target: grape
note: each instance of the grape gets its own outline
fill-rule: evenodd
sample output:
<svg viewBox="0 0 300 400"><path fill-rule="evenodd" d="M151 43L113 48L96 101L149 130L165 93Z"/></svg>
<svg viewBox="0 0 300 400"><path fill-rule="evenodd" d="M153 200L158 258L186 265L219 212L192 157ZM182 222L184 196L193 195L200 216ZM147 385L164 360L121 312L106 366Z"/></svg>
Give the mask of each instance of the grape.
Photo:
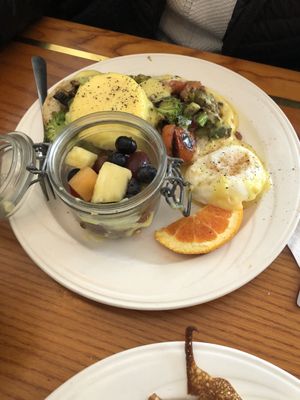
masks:
<svg viewBox="0 0 300 400"><path fill-rule="evenodd" d="M156 168L151 165L146 165L139 168L136 173L136 176L139 182L145 183L149 183L153 180L156 175L157 171Z"/></svg>
<svg viewBox="0 0 300 400"><path fill-rule="evenodd" d="M100 157L99 155L95 162L92 168L93 168L93 170L97 173L99 173L99 171L104 163L105 162L108 160L108 156L106 155L101 155Z"/></svg>
<svg viewBox="0 0 300 400"><path fill-rule="evenodd" d="M128 184L126 195L125 197L131 197L139 193L141 189L139 182L134 178L131 178L131 179Z"/></svg>
<svg viewBox="0 0 300 400"><path fill-rule="evenodd" d="M135 152L137 148L137 145L135 141L130 137L125 136L121 136L116 140L115 145L117 151L123 154L131 154Z"/></svg>
<svg viewBox="0 0 300 400"><path fill-rule="evenodd" d="M123 167L125 166L126 162L127 159L125 155L117 152L115 152L108 156L108 161L115 164L120 166Z"/></svg>
<svg viewBox="0 0 300 400"><path fill-rule="evenodd" d="M150 164L150 161L146 153L145 153L141 151L136 151L135 153L131 154L127 160L126 164L126 168L130 169L134 177L135 177L137 170L141 167Z"/></svg>

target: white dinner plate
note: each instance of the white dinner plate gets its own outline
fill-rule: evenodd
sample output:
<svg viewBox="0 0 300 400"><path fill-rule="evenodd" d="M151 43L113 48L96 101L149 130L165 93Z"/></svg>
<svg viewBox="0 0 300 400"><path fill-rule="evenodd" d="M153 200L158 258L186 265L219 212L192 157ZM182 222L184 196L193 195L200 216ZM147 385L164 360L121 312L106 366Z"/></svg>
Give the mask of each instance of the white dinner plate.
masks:
<svg viewBox="0 0 300 400"><path fill-rule="evenodd" d="M46 400L97 400L101 399L110 400L145 400L154 392L164 400L173 399L187 398L184 344L183 342L171 342L148 345L139 347L119 353L96 363L76 375L61 386L50 395ZM227 347L211 344L194 342L195 359L198 365L212 375L228 379L243 400L300 400L300 384L299 380L281 369L261 359L246 353Z"/></svg>
<svg viewBox="0 0 300 400"><path fill-rule="evenodd" d="M180 217L179 213L171 210L163 201L152 226L133 238L111 241L105 240L97 242L88 237L86 232L77 225L71 214L59 201L48 203L44 200L39 187L34 187L18 213L11 218L12 227L18 239L28 254L46 273L66 287L88 298L114 306L144 310L175 309L203 303L224 295L240 287L258 275L279 255L296 227L299 210L300 187L299 148L298 139L292 126L282 111L265 93L243 77L221 66L202 60L184 56L161 54L146 54L120 57L94 64L90 67L103 72L112 71L130 74L142 73L155 75L171 73L193 80L198 80L227 98L235 107L239 116L239 129L245 141L252 145L265 163L271 175L273 184L270 190L257 204L246 210L241 230L232 241L212 253L201 256L183 256L170 252L155 241L153 235L155 229L166 225ZM34 141L42 141L42 123L38 102L35 102L22 119L17 128L31 136Z"/></svg>

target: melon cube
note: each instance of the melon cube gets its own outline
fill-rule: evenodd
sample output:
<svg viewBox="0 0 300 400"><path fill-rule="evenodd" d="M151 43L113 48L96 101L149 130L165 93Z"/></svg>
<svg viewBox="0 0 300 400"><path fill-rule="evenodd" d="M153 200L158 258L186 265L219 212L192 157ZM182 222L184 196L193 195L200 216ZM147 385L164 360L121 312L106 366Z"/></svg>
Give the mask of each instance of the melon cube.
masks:
<svg viewBox="0 0 300 400"><path fill-rule="evenodd" d="M88 202L91 200L97 178L97 174L94 170L89 167L85 167L77 172L70 180L69 183L68 181L70 187L84 200Z"/></svg>

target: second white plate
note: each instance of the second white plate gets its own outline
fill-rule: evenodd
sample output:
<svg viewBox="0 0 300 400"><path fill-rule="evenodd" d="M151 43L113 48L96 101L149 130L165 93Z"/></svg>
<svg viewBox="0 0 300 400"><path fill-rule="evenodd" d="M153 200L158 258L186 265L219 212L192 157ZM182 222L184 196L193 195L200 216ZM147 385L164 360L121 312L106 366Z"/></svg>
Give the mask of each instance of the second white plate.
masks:
<svg viewBox="0 0 300 400"><path fill-rule="evenodd" d="M51 394L46 400L97 400L101 399L110 400L145 400L154 392L163 399L182 399L187 398L184 346L184 342L169 342L143 346L119 353L95 364L76 375ZM194 347L195 358L198 365L212 375L222 377L230 381L243 400L298 400L300 396L300 382L296 378L273 365L263 360L248 354L231 348L210 344L195 342Z"/></svg>

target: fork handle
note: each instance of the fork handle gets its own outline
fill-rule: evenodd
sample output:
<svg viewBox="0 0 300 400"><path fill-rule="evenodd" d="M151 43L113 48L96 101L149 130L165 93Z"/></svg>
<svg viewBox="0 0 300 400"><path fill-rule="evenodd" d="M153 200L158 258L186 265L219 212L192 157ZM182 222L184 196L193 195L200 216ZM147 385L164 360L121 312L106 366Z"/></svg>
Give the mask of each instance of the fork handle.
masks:
<svg viewBox="0 0 300 400"><path fill-rule="evenodd" d="M47 96L47 68L45 60L42 57L38 56L33 56L31 59L33 70L36 86L40 104L41 108Z"/></svg>

